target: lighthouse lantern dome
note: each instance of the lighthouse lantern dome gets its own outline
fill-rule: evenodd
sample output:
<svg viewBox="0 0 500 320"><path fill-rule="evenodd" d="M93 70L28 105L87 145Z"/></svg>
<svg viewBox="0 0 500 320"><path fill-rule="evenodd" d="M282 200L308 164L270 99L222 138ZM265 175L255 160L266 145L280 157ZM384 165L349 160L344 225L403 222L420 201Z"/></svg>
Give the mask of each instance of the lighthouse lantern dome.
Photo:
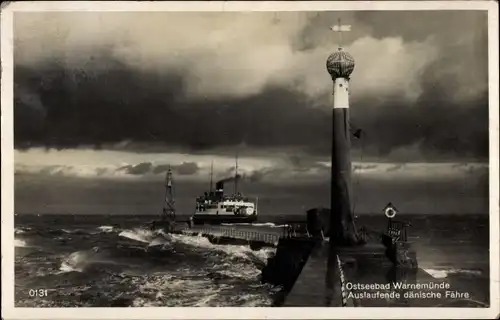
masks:
<svg viewBox="0 0 500 320"><path fill-rule="evenodd" d="M353 57L349 53L345 51L340 47L336 52L332 53L327 59L326 64L327 69L333 80L337 78L344 78L348 79L353 71L355 66L355 62Z"/></svg>

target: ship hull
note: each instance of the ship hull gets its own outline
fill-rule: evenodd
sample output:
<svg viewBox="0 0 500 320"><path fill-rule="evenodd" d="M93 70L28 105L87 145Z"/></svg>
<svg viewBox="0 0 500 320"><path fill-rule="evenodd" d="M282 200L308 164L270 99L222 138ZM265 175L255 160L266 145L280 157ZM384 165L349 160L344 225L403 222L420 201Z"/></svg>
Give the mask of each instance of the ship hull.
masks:
<svg viewBox="0 0 500 320"><path fill-rule="evenodd" d="M192 220L193 224L197 225L204 224L213 224L234 223L251 223L257 221L257 215L242 216L232 215L220 215L200 214L196 214L192 216Z"/></svg>

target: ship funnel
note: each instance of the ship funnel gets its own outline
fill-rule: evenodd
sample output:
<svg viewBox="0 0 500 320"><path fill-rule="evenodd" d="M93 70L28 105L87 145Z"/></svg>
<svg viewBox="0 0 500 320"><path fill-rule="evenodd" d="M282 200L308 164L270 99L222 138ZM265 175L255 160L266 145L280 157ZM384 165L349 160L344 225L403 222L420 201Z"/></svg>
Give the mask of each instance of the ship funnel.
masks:
<svg viewBox="0 0 500 320"><path fill-rule="evenodd" d="M219 180L221 181L217 181L216 184L216 192L223 192L224 186L224 184L225 180Z"/></svg>
<svg viewBox="0 0 500 320"><path fill-rule="evenodd" d="M217 181L215 187L215 195L218 200L222 199L224 195L224 180L219 180L221 181Z"/></svg>
<svg viewBox="0 0 500 320"><path fill-rule="evenodd" d="M225 178L216 182L215 188L215 192L218 197L222 198L224 193L224 184L228 182L235 183L240 179L241 179L241 175L236 175L238 176Z"/></svg>

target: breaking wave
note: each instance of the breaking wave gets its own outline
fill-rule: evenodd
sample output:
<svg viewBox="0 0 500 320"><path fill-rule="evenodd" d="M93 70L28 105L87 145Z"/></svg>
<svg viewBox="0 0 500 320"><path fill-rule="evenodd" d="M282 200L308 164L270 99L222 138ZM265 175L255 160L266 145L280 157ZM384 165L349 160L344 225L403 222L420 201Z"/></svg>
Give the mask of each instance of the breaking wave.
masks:
<svg viewBox="0 0 500 320"><path fill-rule="evenodd" d="M17 234L22 234L26 232L31 230L31 228L25 227L17 227L15 228L14 229L14 233Z"/></svg>
<svg viewBox="0 0 500 320"><path fill-rule="evenodd" d="M25 256L23 264L36 281L65 284L75 284L71 290L64 294L64 301L43 301L36 304L57 307L62 305L87 307L99 305L108 306L159 307L172 306L206 307L229 306L270 306L272 302L272 286L259 283L260 266L264 265L269 254L275 250L265 248L254 252L248 246L212 244L206 237L175 234L166 234L161 231L154 231L144 228L119 230L102 226L98 230L106 230L85 239L91 239L97 246L52 255L51 261L45 260L50 251L38 256L44 260L31 261L29 256ZM83 295L95 297L98 291L100 302L79 297ZM32 306L32 299L21 299L20 305ZM66 233L68 239L80 239ZM77 243L88 245L88 240ZM119 241L120 238L133 241ZM87 231L92 234L94 228Z"/></svg>
<svg viewBox="0 0 500 320"><path fill-rule="evenodd" d="M99 251L99 247L95 247L90 250L86 250L74 252L71 254L61 262L60 271L65 272L72 272L74 271L79 272L83 272L84 268L94 261L93 259Z"/></svg>
<svg viewBox="0 0 500 320"><path fill-rule="evenodd" d="M278 228L287 227L288 225L286 224L278 225L274 223L270 222L265 222L267 223L222 223L221 225L233 226L242 225L262 226L274 228Z"/></svg>
<svg viewBox="0 0 500 320"><path fill-rule="evenodd" d="M198 236L191 236L185 235L173 234L171 239L175 242L180 242L200 248L204 248L208 250L214 250L245 259L255 260L254 257L263 262L267 261L267 259L270 255L276 251L276 249L267 247L257 251L253 251L249 246L245 245L220 245L212 244L207 238L200 235Z"/></svg>
<svg viewBox="0 0 500 320"><path fill-rule="evenodd" d="M171 244L181 244L203 249L212 250L225 253L231 256L239 257L248 260L266 262L268 257L275 252L276 248L263 248L257 251L253 251L248 245L222 245L212 244L207 238L200 235L198 236L191 236L179 234L165 234L162 230L154 231L146 229L137 228L129 230L123 230L119 235L119 236L144 243L150 247L157 246L161 246Z"/></svg>
<svg viewBox="0 0 500 320"><path fill-rule="evenodd" d="M150 242L148 246L150 247L163 246L167 245L167 244L171 243L170 239L169 239L162 237L159 237L155 238Z"/></svg>
<svg viewBox="0 0 500 320"><path fill-rule="evenodd" d="M49 231L53 234L64 234L62 233L69 234L85 234L89 233L85 230L83 229L63 229L57 230L57 229L55 230L54 230Z"/></svg>
<svg viewBox="0 0 500 320"><path fill-rule="evenodd" d="M113 226L107 226L103 225L105 226L101 226L97 228L99 230L103 232L113 232L114 228Z"/></svg>
<svg viewBox="0 0 500 320"><path fill-rule="evenodd" d="M67 272L83 272L83 270L84 269L73 266L70 264L64 261L63 261L60 267L60 271L64 273Z"/></svg>
<svg viewBox="0 0 500 320"><path fill-rule="evenodd" d="M158 232L154 233L156 232L150 230L138 228L134 228L136 229L128 230L124 230L118 235L121 237L127 238L133 240L149 244L153 240L155 236Z"/></svg>
<svg viewBox="0 0 500 320"><path fill-rule="evenodd" d="M26 241L24 240L18 239L14 239L15 248L16 247L26 247L27 245Z"/></svg>

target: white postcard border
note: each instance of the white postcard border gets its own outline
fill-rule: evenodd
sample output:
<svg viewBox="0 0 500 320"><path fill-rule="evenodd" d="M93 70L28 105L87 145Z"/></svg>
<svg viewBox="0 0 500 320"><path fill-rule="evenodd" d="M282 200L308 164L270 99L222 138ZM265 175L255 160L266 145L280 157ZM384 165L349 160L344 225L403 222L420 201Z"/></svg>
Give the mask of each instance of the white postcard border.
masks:
<svg viewBox="0 0 500 320"><path fill-rule="evenodd" d="M499 119L498 72L499 66L498 43L498 2L490 1L312 1L277 1L247 2L195 1L191 2L173 1L161 2L83 1L51 2L47 1L31 2L21 2L3 3L1 15L1 64L2 68L1 87L2 111L1 115L2 207L2 317L6 319L183 319L205 319L209 318L232 319L263 318L310 319L355 318L371 319L380 318L405 318L409 319L436 318L495 318L500 312L499 226ZM14 210L13 93L13 12L30 11L266 11L377 10L488 10L489 60L489 74L490 182L490 308L420 308L415 313L407 308L193 308L20 308L14 308Z"/></svg>

